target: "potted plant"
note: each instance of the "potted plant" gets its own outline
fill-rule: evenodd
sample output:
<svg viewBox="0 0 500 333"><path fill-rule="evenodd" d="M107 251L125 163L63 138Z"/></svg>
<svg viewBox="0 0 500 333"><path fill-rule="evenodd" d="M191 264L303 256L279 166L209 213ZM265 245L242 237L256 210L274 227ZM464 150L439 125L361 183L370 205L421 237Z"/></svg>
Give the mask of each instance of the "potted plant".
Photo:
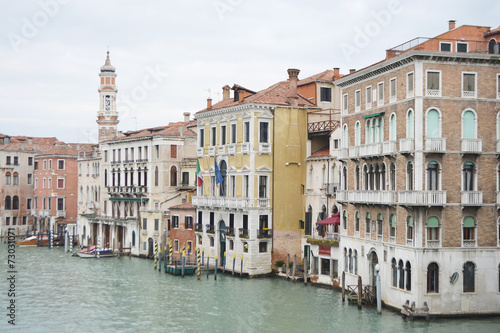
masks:
<svg viewBox="0 0 500 333"><path fill-rule="evenodd" d="M283 260L279 260L274 263L274 264L277 268L278 273L284 265L284 261Z"/></svg>

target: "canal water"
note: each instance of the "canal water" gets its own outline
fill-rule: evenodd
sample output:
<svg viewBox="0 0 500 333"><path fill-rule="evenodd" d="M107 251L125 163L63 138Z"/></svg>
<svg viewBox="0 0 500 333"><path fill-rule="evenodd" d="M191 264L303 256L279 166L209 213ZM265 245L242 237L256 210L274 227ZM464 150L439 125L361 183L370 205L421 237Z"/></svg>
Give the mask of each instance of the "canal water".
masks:
<svg viewBox="0 0 500 333"><path fill-rule="evenodd" d="M0 249L2 255L1 312L0 332L343 332L489 332L500 332L500 318L463 319L406 322L399 314L384 309L382 315L377 314L376 309L366 308L360 310L355 306L342 302L339 291L272 278L246 279L218 274L216 282L213 275L208 278L204 275L199 282L195 276L179 277L156 272L151 260L132 258L81 259L65 253L62 248L15 248L15 298L8 296L9 283L8 246L2 243ZM11 299L15 300L15 326L9 325L8 308Z"/></svg>

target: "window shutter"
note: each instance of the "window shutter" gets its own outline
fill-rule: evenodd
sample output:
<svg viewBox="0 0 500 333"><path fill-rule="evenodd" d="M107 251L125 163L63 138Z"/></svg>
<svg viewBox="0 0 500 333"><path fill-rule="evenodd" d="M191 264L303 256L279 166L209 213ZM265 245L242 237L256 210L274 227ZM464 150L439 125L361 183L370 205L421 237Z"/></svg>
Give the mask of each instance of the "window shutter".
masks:
<svg viewBox="0 0 500 333"><path fill-rule="evenodd" d="M439 226L439 219L437 217L433 216L427 220L427 227L432 228L438 228Z"/></svg>
<svg viewBox="0 0 500 333"><path fill-rule="evenodd" d="M469 216L465 218L463 222L463 226L466 228L471 228L475 227L475 221L473 217Z"/></svg>

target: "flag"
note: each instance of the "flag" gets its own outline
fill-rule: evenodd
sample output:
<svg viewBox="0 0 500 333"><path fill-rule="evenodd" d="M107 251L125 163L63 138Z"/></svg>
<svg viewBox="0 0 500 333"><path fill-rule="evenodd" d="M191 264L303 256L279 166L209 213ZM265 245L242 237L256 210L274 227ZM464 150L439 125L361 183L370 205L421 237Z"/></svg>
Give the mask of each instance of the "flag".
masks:
<svg viewBox="0 0 500 333"><path fill-rule="evenodd" d="M216 186L217 186L224 181L224 180L221 174L218 166L216 161L216 157L214 157L215 174L215 178Z"/></svg>
<svg viewBox="0 0 500 333"><path fill-rule="evenodd" d="M203 179L201 175L200 174L201 170L199 162L199 159L197 159L196 178L197 176L197 186L199 186L199 187L203 185Z"/></svg>

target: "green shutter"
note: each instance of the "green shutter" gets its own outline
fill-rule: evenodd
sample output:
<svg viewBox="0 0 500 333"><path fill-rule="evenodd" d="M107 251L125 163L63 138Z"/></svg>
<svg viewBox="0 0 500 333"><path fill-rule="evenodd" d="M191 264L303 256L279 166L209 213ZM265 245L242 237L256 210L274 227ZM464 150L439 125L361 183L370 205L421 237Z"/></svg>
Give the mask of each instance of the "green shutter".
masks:
<svg viewBox="0 0 500 333"><path fill-rule="evenodd" d="M413 227L413 218L410 214L407 218L407 224L409 227Z"/></svg>
<svg viewBox="0 0 500 333"><path fill-rule="evenodd" d="M429 138L438 138L439 136L439 114L437 110L433 109L427 113L427 126L426 131L427 129L426 136Z"/></svg>
<svg viewBox="0 0 500 333"><path fill-rule="evenodd" d="M473 228L475 225L475 221L473 217L469 216L465 218L463 222L463 226L466 228Z"/></svg>
<svg viewBox="0 0 500 333"><path fill-rule="evenodd" d="M439 219L435 216L431 216L433 217L428 218L427 223L427 227L432 228L438 228L439 226Z"/></svg>
<svg viewBox="0 0 500 333"><path fill-rule="evenodd" d="M394 214L392 215L391 216L391 225L394 229L396 226L396 218Z"/></svg>
<svg viewBox="0 0 500 333"><path fill-rule="evenodd" d="M356 218L358 218L359 220L360 216L359 211L356 211L356 216L355 214Z"/></svg>
<svg viewBox="0 0 500 333"><path fill-rule="evenodd" d="M376 219L383 221L383 216L380 212L378 215L378 218Z"/></svg>
<svg viewBox="0 0 500 333"><path fill-rule="evenodd" d="M347 212L348 211L344 210L343 215L345 217L347 217Z"/></svg>
<svg viewBox="0 0 500 333"><path fill-rule="evenodd" d="M466 111L463 116L463 138L466 139L474 139L476 138L475 131L475 116L473 112L471 111Z"/></svg>
<svg viewBox="0 0 500 333"><path fill-rule="evenodd" d="M413 112L411 109L408 113L408 117L407 120L408 124L408 129L407 138L414 138L414 119Z"/></svg>

